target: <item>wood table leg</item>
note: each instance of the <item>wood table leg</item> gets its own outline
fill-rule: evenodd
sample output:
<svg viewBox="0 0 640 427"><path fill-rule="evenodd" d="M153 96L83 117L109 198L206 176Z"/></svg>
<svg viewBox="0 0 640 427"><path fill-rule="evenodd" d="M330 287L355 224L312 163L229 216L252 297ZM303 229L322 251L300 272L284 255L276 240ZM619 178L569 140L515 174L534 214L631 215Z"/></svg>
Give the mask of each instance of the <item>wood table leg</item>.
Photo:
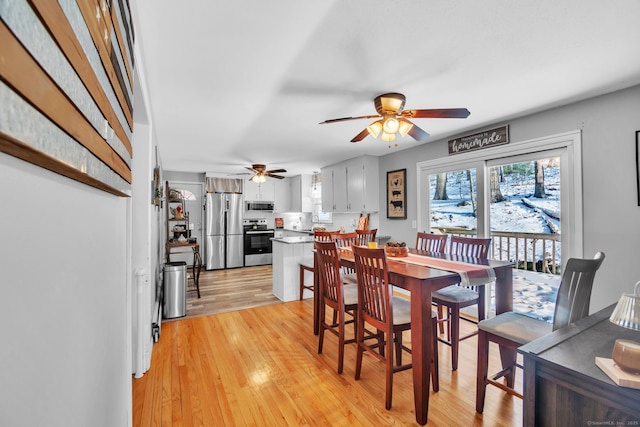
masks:
<svg viewBox="0 0 640 427"><path fill-rule="evenodd" d="M430 288L418 285L411 288L411 325L412 351L414 399L416 421L421 425L426 425L428 417L428 406L429 400L431 355L433 351L431 334L435 332L431 330L431 304L432 302Z"/></svg>

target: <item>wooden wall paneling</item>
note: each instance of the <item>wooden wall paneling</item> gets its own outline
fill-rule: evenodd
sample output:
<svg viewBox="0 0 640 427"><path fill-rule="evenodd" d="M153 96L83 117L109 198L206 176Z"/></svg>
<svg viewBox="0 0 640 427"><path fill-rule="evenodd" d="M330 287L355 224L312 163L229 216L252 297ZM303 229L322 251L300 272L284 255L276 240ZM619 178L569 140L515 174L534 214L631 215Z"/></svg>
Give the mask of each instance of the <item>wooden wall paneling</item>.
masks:
<svg viewBox="0 0 640 427"><path fill-rule="evenodd" d="M111 64L118 80L119 85L123 90L125 101L129 110L133 112L133 77L129 68L126 53L122 51L117 31L116 32L117 16L112 16L110 5L107 4L106 0L99 0L99 9L102 15L102 19L99 19L99 25L102 30L105 43L108 49Z"/></svg>
<svg viewBox="0 0 640 427"><path fill-rule="evenodd" d="M86 23L100 57L105 70L120 104L122 110L131 129L133 128L132 111L132 104L127 93L126 88L122 86L122 78L120 72L120 79L118 76L119 70L117 70L112 61L111 48L109 37L105 40L104 30L102 9L98 6L90 4L88 1L79 1L78 5Z"/></svg>
<svg viewBox="0 0 640 427"><path fill-rule="evenodd" d="M121 50L119 44L118 36L116 32L115 25L117 18L112 16L110 7L105 0L99 0L99 9L102 14L102 18L98 22L103 34L103 38L108 51L111 64L117 78L119 85L123 90L125 102L127 103L127 109L132 112L133 110L133 77L127 67L127 62L124 55Z"/></svg>
<svg viewBox="0 0 640 427"><path fill-rule="evenodd" d="M126 69L124 75L123 73L124 63L121 62L122 58L119 51L118 46L113 46L112 44L110 51L110 57L111 63L116 75L118 83L124 89L125 97L126 107L129 111L133 112L133 93L128 85L128 81L126 79Z"/></svg>
<svg viewBox="0 0 640 427"><path fill-rule="evenodd" d="M28 162L42 167L51 171L89 185L118 196L129 196L127 194L114 188L66 163L35 149L32 147L7 135L0 132L0 151L1 151Z"/></svg>
<svg viewBox="0 0 640 427"><path fill-rule="evenodd" d="M0 150L34 164L95 187L120 195L131 195L131 185L86 148L43 114L9 86L4 81L0 80L0 138L4 138L4 144L0 144ZM51 164L57 164L61 167L50 167ZM97 180L103 185L94 185ZM71 168L75 170L70 172Z"/></svg>
<svg viewBox="0 0 640 427"><path fill-rule="evenodd" d="M118 5L117 11L118 17L118 21L124 30L124 33L126 37L126 45L128 49L129 54L127 55L130 59L132 68L136 69L135 68L135 59L133 53L133 49L135 37L134 29L131 24L132 20L131 17L130 8L128 0L114 0Z"/></svg>
<svg viewBox="0 0 640 427"><path fill-rule="evenodd" d="M0 39L4 40L0 45L0 75L5 82L46 116L90 151L128 182L131 183L131 170L127 164L108 144L71 102L49 76L31 56L4 23L0 21Z"/></svg>
<svg viewBox="0 0 640 427"><path fill-rule="evenodd" d="M62 51L71 64L105 117L117 137L124 144L131 158L132 150L131 142L120 121L104 90L96 78L93 68L84 53L82 47L75 36L74 32L58 2L53 2L49 0L30 0L34 9L39 15L41 20L51 33Z"/></svg>
<svg viewBox="0 0 640 427"><path fill-rule="evenodd" d="M119 49L120 57L123 58L126 73L131 89L134 85L133 74L133 67L131 59L132 57L132 51L129 46L125 46L125 35L122 31L120 9L116 8L115 1L111 3L111 12L110 14L112 21L114 32Z"/></svg>

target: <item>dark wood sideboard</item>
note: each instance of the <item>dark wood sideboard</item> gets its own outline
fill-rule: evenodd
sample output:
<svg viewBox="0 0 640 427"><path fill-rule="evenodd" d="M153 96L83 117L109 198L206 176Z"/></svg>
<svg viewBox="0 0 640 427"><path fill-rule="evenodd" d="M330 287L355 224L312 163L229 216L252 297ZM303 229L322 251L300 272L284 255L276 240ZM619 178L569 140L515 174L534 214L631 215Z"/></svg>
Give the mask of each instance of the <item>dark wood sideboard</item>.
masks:
<svg viewBox="0 0 640 427"><path fill-rule="evenodd" d="M640 331L634 331L614 325L608 319L616 304L614 304L573 324L523 346L518 351L523 355L524 369L524 387L523 426L564 426L613 425L636 426L640 425L640 390L617 386L595 363L595 356L611 358L612 350L616 339L628 339L640 342Z"/></svg>

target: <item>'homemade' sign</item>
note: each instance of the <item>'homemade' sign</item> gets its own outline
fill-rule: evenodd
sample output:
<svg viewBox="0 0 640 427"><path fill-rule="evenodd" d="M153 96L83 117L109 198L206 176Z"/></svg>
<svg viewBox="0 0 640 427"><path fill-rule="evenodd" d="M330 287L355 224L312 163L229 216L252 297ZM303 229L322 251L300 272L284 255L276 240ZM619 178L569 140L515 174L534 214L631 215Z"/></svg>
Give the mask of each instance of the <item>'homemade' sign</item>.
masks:
<svg viewBox="0 0 640 427"><path fill-rule="evenodd" d="M470 135L448 141L449 155L462 153L469 151L477 150L493 146L505 144L509 142L508 137L508 125L488 130L475 134Z"/></svg>

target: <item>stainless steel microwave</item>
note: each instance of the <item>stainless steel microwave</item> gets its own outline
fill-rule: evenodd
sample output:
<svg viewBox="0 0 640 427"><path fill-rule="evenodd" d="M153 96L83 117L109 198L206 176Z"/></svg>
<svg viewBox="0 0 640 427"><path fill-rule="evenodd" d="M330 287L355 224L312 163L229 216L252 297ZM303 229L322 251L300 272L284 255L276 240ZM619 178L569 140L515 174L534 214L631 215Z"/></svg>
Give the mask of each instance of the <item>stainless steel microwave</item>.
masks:
<svg viewBox="0 0 640 427"><path fill-rule="evenodd" d="M245 204L245 211L270 211L272 212L274 208L274 202L266 201L246 201Z"/></svg>

